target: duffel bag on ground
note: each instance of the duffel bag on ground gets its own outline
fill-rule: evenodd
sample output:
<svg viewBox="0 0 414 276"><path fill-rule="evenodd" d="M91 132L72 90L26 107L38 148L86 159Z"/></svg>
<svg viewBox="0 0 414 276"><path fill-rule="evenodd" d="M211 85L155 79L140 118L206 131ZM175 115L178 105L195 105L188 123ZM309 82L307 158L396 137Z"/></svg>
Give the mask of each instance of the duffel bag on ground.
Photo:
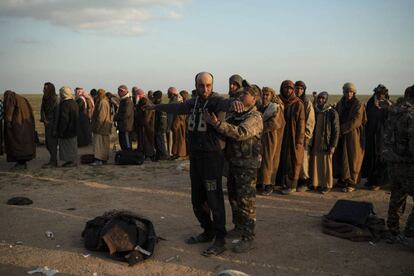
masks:
<svg viewBox="0 0 414 276"><path fill-rule="evenodd" d="M115 164L120 165L141 165L144 163L145 157L143 153L138 151L125 151L124 150L116 152L115 157Z"/></svg>

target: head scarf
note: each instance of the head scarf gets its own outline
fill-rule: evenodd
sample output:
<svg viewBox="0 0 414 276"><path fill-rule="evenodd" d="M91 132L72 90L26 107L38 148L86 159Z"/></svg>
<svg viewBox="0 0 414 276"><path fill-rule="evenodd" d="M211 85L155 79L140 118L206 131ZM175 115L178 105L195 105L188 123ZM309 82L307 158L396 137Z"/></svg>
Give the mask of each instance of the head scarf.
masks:
<svg viewBox="0 0 414 276"><path fill-rule="evenodd" d="M350 82L348 82L344 84L343 87L343 91L352 90L350 91L354 92L355 95L357 91L356 85Z"/></svg>
<svg viewBox="0 0 414 276"><path fill-rule="evenodd" d="M121 99L123 99L129 97L129 93L128 89L126 85L120 85L118 88L118 94Z"/></svg>
<svg viewBox="0 0 414 276"><path fill-rule="evenodd" d="M87 107L89 108L87 109L94 109L94 101L93 97L84 90L84 88L78 87L75 89L75 93L76 99L82 99ZM89 101L85 100L88 99ZM91 106L88 105L90 104Z"/></svg>
<svg viewBox="0 0 414 276"><path fill-rule="evenodd" d="M283 94L283 92L282 92L285 87L289 87L293 89L294 91L294 85L293 81L289 80L284 80L286 81L283 81L280 87L280 98L286 106L294 103L299 100L300 100L295 94L293 90L292 94L288 97L290 98L286 98Z"/></svg>
<svg viewBox="0 0 414 276"><path fill-rule="evenodd" d="M271 95L271 102L273 102L276 96L276 93L274 89L270 87L263 87L262 90L262 95L265 92L269 92Z"/></svg>
<svg viewBox="0 0 414 276"><path fill-rule="evenodd" d="M303 87L305 93L306 91L306 84L302 81L300 80L295 82L295 88L296 86Z"/></svg>
<svg viewBox="0 0 414 276"><path fill-rule="evenodd" d="M323 106L319 106L318 102L316 100L315 105L315 111L318 112L323 112L327 110L330 106L328 102L329 95L328 92L324 91L322 92L321 92L317 95L317 99L322 96L326 97L327 101L326 102Z"/></svg>
<svg viewBox="0 0 414 276"><path fill-rule="evenodd" d="M109 99L106 96L106 91L104 89L100 88L99 90L98 88L97 95L98 96L96 96L99 101L102 100Z"/></svg>
<svg viewBox="0 0 414 276"><path fill-rule="evenodd" d="M384 85L380 84L372 91L374 91L374 95L380 94L384 94L385 95L385 99L389 100L389 95L388 90Z"/></svg>
<svg viewBox="0 0 414 276"><path fill-rule="evenodd" d="M61 100L61 102L72 99L74 98L71 88L67 86L62 86L59 91L59 95Z"/></svg>
<svg viewBox="0 0 414 276"><path fill-rule="evenodd" d="M295 87L302 87L304 90L303 94L299 97L304 103L306 99L306 84L302 81L300 80L295 82Z"/></svg>

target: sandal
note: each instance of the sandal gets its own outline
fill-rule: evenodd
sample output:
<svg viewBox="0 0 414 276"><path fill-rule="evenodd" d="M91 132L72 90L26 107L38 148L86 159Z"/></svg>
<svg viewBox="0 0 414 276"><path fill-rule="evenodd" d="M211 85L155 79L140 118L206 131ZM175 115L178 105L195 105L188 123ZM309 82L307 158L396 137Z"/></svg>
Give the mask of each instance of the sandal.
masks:
<svg viewBox="0 0 414 276"><path fill-rule="evenodd" d="M187 244L191 244L204 243L210 242L212 241L214 237L213 235L209 235L205 233L202 233L197 236L193 236L187 239L186 242Z"/></svg>
<svg viewBox="0 0 414 276"><path fill-rule="evenodd" d="M219 255L225 251L226 251L226 248L224 244L214 244L208 248L200 254L206 257L215 256Z"/></svg>

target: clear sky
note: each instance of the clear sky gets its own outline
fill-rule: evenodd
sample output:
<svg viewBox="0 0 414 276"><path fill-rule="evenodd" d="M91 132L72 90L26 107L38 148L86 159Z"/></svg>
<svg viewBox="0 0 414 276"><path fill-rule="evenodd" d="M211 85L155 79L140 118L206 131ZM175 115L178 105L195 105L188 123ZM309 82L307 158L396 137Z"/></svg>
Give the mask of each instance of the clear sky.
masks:
<svg viewBox="0 0 414 276"><path fill-rule="evenodd" d="M386 85L392 94L402 94L406 87L414 84L414 0L316 0L266 1L240 0L236 1L144 0L0 0L0 91L8 89L24 93L41 93L44 81L53 82L58 88L64 85L83 87L87 89L102 88L114 92L118 85L138 86L146 90L161 90L165 92L169 86L190 90L194 88L194 75L200 71L211 71L215 77L215 91L223 93L228 92L228 77L235 73L260 86L271 86L278 90L283 79L304 80L308 87L308 92L325 90L331 93L340 93L343 83L350 81L356 83L359 93L368 94L380 83Z"/></svg>

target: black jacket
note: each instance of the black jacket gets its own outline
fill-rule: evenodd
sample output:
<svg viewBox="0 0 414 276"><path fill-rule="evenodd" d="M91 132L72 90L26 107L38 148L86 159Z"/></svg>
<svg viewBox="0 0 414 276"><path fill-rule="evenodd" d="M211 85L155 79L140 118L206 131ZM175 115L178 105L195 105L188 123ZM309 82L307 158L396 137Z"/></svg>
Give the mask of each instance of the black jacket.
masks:
<svg viewBox="0 0 414 276"><path fill-rule="evenodd" d="M188 100L183 103L160 104L156 106L156 110L179 115L188 114L188 129L187 140L188 138L190 157L194 158L201 157L210 156L221 152L224 147L225 143L223 136L217 132L215 128L201 120L204 110L208 110L209 113L215 113L220 120L224 120L225 112L228 111L232 101L231 99L225 99L214 92L207 100L203 100L199 97Z"/></svg>
<svg viewBox="0 0 414 276"><path fill-rule="evenodd" d="M59 138L64 138L64 139L76 137L77 133L79 113L79 109L77 103L72 99L63 101L61 104L60 102L59 113L58 127L57 129Z"/></svg>
<svg viewBox="0 0 414 276"><path fill-rule="evenodd" d="M117 123L117 129L121 132L132 132L134 129L134 105L130 97L126 97L128 98L121 99L119 107L114 119Z"/></svg>
<svg viewBox="0 0 414 276"><path fill-rule="evenodd" d="M339 116L337 112L334 108L330 107L323 111L319 111L315 107L315 129L317 129L317 125L323 122L317 121L317 116L320 112L324 112L324 126L322 136L323 142L321 146L323 151L327 151L331 148L336 148L339 139L340 127L339 120ZM311 141L311 147L313 147L313 141Z"/></svg>

